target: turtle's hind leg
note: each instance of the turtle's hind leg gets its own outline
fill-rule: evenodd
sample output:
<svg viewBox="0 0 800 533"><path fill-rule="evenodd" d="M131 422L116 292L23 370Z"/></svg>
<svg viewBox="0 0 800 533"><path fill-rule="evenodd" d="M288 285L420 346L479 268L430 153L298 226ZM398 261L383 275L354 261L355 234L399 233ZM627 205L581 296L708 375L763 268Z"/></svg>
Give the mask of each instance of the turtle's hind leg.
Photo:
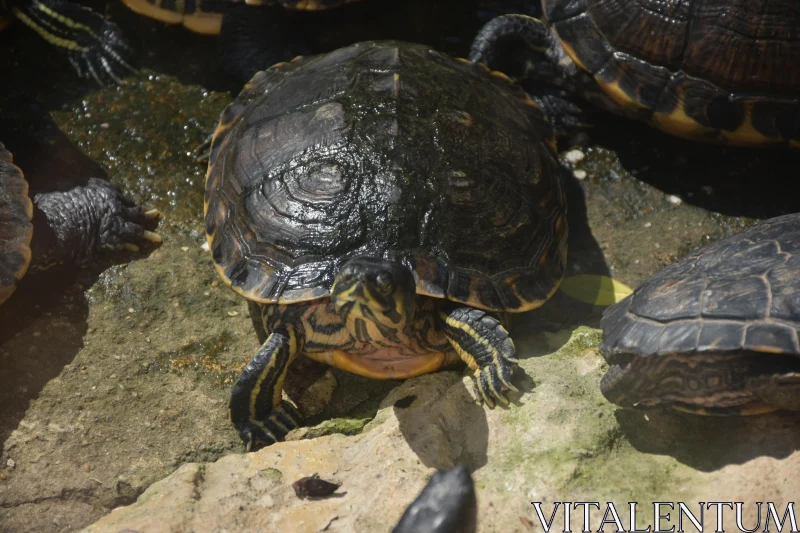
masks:
<svg viewBox="0 0 800 533"><path fill-rule="evenodd" d="M297 409L288 402L282 401L281 395L285 378L291 361L302 349L303 339L292 325L283 324L272 330L266 341L240 374L233 388L229 405L230 417L246 446L248 452L259 446L266 446L282 440L289 431L299 426L302 418Z"/></svg>
<svg viewBox="0 0 800 533"><path fill-rule="evenodd" d="M462 359L475 371L476 391L480 398L492 409L495 405L495 400L505 405L509 403L504 394L504 390L519 391L510 381L514 368L518 362L514 357L516 348L508 333L498 320L481 310L472 308L458 308L448 314L442 313L441 317L445 334L452 346Z"/></svg>
<svg viewBox="0 0 800 533"><path fill-rule="evenodd" d="M132 49L117 26L98 13L69 0L24 0L11 2L11 13L32 29L50 44L65 52L80 77L95 79L101 86L111 82L120 83L123 75L137 71L132 64Z"/></svg>
<svg viewBox="0 0 800 533"><path fill-rule="evenodd" d="M107 180L90 178L86 186L78 186L64 192L59 191L40 193L34 196L35 209L33 218L34 236L31 243L32 257L31 268L40 270L61 264L79 266L87 265L94 261L103 250L115 251L124 249L133 252L139 251L139 244L147 242L159 244L162 240L159 234L152 232L161 214L155 209L147 211L137 205L116 186Z"/></svg>

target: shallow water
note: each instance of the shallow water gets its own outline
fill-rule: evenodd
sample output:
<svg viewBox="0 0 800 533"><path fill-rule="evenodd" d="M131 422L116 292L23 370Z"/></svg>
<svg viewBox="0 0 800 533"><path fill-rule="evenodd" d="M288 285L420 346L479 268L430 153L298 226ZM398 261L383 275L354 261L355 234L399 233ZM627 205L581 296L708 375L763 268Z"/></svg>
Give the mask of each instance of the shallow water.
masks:
<svg viewBox="0 0 800 533"><path fill-rule="evenodd" d="M239 88L216 67L216 40L143 18L112 2L105 9L138 44L141 71L122 86L99 89L93 83L76 80L67 64L17 23L0 34L2 112L61 131L56 148L26 152L22 138L0 140L17 147L18 161L30 178L58 180L62 174L101 173L124 188L137 202L161 210L163 244L75 273L56 276L28 276L13 298L0 308L0 473L0 516L12 531L66 531L86 525L117 505L132 501L143 489L188 460L210 460L242 449L224 411L231 381L257 347L245 302L217 282L209 256L201 250L204 166L195 162L193 150L213 128L217 117ZM604 273L632 286L692 249L737 230L758 219L800 210L800 199L787 193L795 180L800 156L795 152L717 147L678 140L616 117L598 116L587 133L560 146L563 156L576 146L585 157L569 166L586 174L572 183L574 224L570 245L570 272ZM357 5L309 18L304 33L318 53L364 39L392 38L422 41L454 55L465 56L472 36L493 14L530 9L525 2L435 2L423 1ZM596 325L599 314L559 298L532 315L532 322L553 328L576 322ZM365 381L335 409L350 413L369 409L379 391L395 385Z"/></svg>

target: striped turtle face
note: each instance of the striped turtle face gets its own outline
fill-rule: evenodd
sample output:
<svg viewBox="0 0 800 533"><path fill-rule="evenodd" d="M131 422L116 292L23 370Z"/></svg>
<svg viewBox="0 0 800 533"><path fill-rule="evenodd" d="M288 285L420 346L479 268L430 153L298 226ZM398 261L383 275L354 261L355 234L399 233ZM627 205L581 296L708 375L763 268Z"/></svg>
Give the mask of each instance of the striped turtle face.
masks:
<svg viewBox="0 0 800 533"><path fill-rule="evenodd" d="M409 324L413 323L416 305L416 288L412 273L404 266L393 262L363 257L348 260L342 267L334 282L331 298L339 314L352 336L357 340L383 346L400 346L405 344L401 335Z"/></svg>

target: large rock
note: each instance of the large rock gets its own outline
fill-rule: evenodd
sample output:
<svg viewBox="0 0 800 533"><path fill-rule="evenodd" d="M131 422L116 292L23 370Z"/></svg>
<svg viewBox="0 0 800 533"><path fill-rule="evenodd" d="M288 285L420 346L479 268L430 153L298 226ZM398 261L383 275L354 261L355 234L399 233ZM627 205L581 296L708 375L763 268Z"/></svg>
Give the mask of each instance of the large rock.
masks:
<svg viewBox="0 0 800 533"><path fill-rule="evenodd" d="M532 502L541 502L548 520L554 501L600 502L603 510L592 515L592 530L597 530L607 501L614 502L624 525L628 527L628 502L638 502L640 528L653 523L652 501L685 502L696 515L699 501L745 501L745 519L752 519L756 501L784 504L798 493L800 482L794 474L800 465L798 417L789 414L723 419L657 413L643 414L618 411L599 394L598 382L605 365L597 350L601 333L583 326L569 333L519 335L517 344L544 355L521 361L527 377L516 377L523 391L508 409L487 410L475 402L469 377L456 372L443 372L409 380L389 393L374 419L356 436L333 434L305 440L309 430L295 432L290 440L250 454L226 456L213 463L189 463L145 491L135 504L119 508L83 531L90 533L129 531L216 531L389 531L434 471L462 462L473 468L479 507L480 533L541 530ZM312 474L343 484L335 497L313 501L297 499L290 483ZM572 511L573 530L581 530L582 508ZM675 511L662 525L678 524ZM734 512L725 510L726 523L733 525ZM706 524L712 522L714 509L706 512ZM554 527L562 530L560 510Z"/></svg>

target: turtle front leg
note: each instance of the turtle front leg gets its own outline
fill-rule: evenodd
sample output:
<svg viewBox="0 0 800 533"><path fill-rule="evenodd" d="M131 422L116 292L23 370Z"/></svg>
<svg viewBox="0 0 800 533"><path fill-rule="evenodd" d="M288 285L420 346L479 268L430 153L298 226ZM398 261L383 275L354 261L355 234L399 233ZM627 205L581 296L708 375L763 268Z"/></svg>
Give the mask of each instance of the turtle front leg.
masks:
<svg viewBox="0 0 800 533"><path fill-rule="evenodd" d="M86 186L80 186L64 192L52 192L36 194L34 198L35 209L33 218L34 236L31 244L33 269L42 269L59 264L83 266L93 262L102 250L119 250L124 249L135 252L139 250L138 244L145 242L160 243L162 237L146 228L154 229L160 216L157 210L146 211L137 205L112 183L101 179L91 178Z"/></svg>
<svg viewBox="0 0 800 533"><path fill-rule="evenodd" d="M118 84L122 83L121 78L127 73L136 73L137 69L132 64L133 50L117 25L105 19L103 15L70 0L23 0L14 3L11 9L12 13L49 43L64 52L80 77L85 78L93 78L99 85Z"/></svg>
<svg viewBox="0 0 800 533"><path fill-rule="evenodd" d="M295 407L288 402L282 401L281 395L286 374L293 358L301 351L303 342L302 338L293 327L284 325L272 331L257 353L242 371L233 388L229 405L230 417L249 452L257 446L266 446L282 440L290 430L299 427L302 417Z"/></svg>
<svg viewBox="0 0 800 533"><path fill-rule="evenodd" d="M519 391L510 381L518 360L514 358L515 352L514 344L507 332L497 319L478 309L470 308L458 308L447 314L441 314L445 335L454 349L475 373L475 381L476 391L480 398L492 409L495 405L495 400L505 405L509 403L503 393L506 390Z"/></svg>

